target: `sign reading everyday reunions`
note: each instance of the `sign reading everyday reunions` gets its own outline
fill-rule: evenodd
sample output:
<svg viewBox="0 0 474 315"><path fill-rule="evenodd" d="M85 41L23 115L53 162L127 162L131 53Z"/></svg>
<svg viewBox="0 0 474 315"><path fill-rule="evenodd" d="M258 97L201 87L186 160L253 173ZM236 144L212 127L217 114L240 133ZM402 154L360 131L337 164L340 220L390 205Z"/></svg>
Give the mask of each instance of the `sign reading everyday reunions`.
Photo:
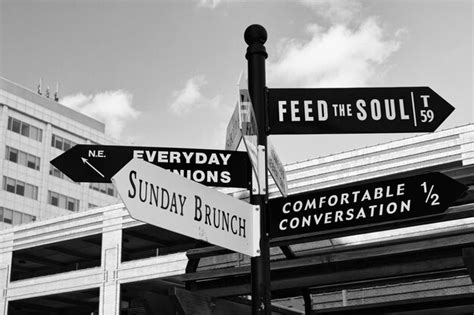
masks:
<svg viewBox="0 0 474 315"><path fill-rule="evenodd" d="M112 180L130 214L134 219L219 246L254 257L259 255L260 225L260 218L258 207L227 195L187 179L162 168L134 158L123 167L118 173L113 176Z"/></svg>
<svg viewBox="0 0 474 315"><path fill-rule="evenodd" d="M441 173L430 173L421 175L342 188L313 191L292 195L286 198L269 199L270 217L270 234L272 238L288 236L298 236L323 231L349 227L354 228L363 225L388 222L396 220L408 219L440 213L446 210L468 187Z"/></svg>
<svg viewBox="0 0 474 315"><path fill-rule="evenodd" d="M134 158L140 159L169 170L175 173L199 183L210 186L227 187L249 188L251 181L251 167L246 152L181 148L123 146L101 145L76 145L50 162L75 182L110 182L111 178L125 165Z"/></svg>
<svg viewBox="0 0 474 315"><path fill-rule="evenodd" d="M324 88L304 89L300 88L288 89L268 89L269 134L330 134L353 133L387 133L410 132L433 132L450 115L454 108L434 91L428 87L385 87L381 88Z"/></svg>

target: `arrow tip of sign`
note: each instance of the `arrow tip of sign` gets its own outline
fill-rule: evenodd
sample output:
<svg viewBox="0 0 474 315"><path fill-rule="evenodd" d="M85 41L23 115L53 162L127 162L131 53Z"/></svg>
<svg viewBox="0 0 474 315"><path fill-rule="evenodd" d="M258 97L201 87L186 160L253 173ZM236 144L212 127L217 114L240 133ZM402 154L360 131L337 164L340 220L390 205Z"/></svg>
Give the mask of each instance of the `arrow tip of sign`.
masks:
<svg viewBox="0 0 474 315"><path fill-rule="evenodd" d="M85 163L87 162L87 159L82 157L81 158L82 162Z"/></svg>

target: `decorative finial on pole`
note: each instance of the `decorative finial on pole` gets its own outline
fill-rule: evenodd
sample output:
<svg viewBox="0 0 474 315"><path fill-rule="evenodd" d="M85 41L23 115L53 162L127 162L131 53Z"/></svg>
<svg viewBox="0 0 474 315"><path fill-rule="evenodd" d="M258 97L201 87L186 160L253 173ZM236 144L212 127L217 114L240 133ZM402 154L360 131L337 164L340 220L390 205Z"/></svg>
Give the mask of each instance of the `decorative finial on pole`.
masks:
<svg viewBox="0 0 474 315"><path fill-rule="evenodd" d="M263 45L266 42L267 38L267 33L266 29L262 26L257 24L253 24L253 25L248 26L244 33L244 37L245 41L248 45L250 45L258 43Z"/></svg>
<svg viewBox="0 0 474 315"><path fill-rule="evenodd" d="M266 29L262 26L257 24L252 25L248 26L244 33L244 38L245 42L250 46L247 48L246 59L248 59L250 54L262 54L266 59L268 55L264 46L267 39L267 33Z"/></svg>

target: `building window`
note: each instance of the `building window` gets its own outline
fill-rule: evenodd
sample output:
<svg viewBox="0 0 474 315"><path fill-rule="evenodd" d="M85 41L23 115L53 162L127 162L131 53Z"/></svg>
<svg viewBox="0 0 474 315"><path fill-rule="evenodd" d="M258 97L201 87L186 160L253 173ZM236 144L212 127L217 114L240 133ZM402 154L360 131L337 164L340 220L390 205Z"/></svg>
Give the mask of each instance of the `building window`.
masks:
<svg viewBox="0 0 474 315"><path fill-rule="evenodd" d="M38 187L27 183L4 176L3 179L3 189L9 192L13 193L33 199L37 200L38 196Z"/></svg>
<svg viewBox="0 0 474 315"><path fill-rule="evenodd" d="M16 182L15 180L10 178L4 177L4 182L3 189L9 192L14 193L15 193L16 187Z"/></svg>
<svg viewBox="0 0 474 315"><path fill-rule="evenodd" d="M70 211L75 212L79 211L79 200L71 197L60 194L55 192L49 191L48 194L48 203L54 206L56 206Z"/></svg>
<svg viewBox="0 0 474 315"><path fill-rule="evenodd" d="M17 225L21 224L21 220L22 214L18 212L14 211L13 214L13 219L12 223L13 225Z"/></svg>
<svg viewBox="0 0 474 315"><path fill-rule="evenodd" d="M27 214L17 211L3 207L0 207L0 222L2 222L10 224L17 225L34 221L36 221L36 217L31 215Z"/></svg>
<svg viewBox="0 0 474 315"><path fill-rule="evenodd" d="M117 196L117 192L113 184L109 183L90 183L89 186L89 188L108 195L115 197Z"/></svg>
<svg viewBox="0 0 474 315"><path fill-rule="evenodd" d="M81 183L75 182L68 177L58 169L52 165L50 163L50 167L49 174L56 177L67 180L68 181L79 185Z"/></svg>
<svg viewBox="0 0 474 315"><path fill-rule="evenodd" d="M14 132L41 142L42 140L42 129L36 127L12 117L9 117L8 122L8 130L10 130Z"/></svg>
<svg viewBox="0 0 474 315"><path fill-rule="evenodd" d="M6 159L13 162L17 163L18 161L18 150L16 149L11 148L7 146L6 151Z"/></svg>
<svg viewBox="0 0 474 315"><path fill-rule="evenodd" d="M58 206L59 204L59 195L58 193L50 192L49 198L49 202L51 205Z"/></svg>
<svg viewBox="0 0 474 315"><path fill-rule="evenodd" d="M11 147L7 146L6 149L6 154L5 158L10 161L16 163L26 166L33 169L38 170L40 169L40 158L31 154L21 151Z"/></svg>
<svg viewBox="0 0 474 315"><path fill-rule="evenodd" d="M52 137L51 146L61 150L66 151L76 145L76 143L72 141L68 140L57 135L53 134Z"/></svg>
<svg viewBox="0 0 474 315"><path fill-rule="evenodd" d="M50 169L49 174L56 177L63 179L65 176L61 171L52 165L50 163Z"/></svg>
<svg viewBox="0 0 474 315"><path fill-rule="evenodd" d="M12 224L13 220L13 211L9 209L4 209L3 218L3 222L10 224Z"/></svg>

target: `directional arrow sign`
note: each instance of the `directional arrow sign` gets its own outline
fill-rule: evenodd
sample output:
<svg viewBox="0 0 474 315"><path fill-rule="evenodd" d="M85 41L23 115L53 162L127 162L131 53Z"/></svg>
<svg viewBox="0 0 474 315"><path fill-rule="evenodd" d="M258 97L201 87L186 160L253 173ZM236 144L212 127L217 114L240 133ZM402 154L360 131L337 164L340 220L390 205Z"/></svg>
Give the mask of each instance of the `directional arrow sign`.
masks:
<svg viewBox="0 0 474 315"><path fill-rule="evenodd" d="M133 146L85 145L77 145L50 161L53 165L73 180L77 182L110 182L111 177L133 158L138 158L170 170L192 180L209 186L230 187L249 188L251 180L251 168L249 160L245 152L176 148L143 147Z"/></svg>
<svg viewBox="0 0 474 315"><path fill-rule="evenodd" d="M238 149L240 143L242 138L241 125L239 115L239 103L238 101L235 108L228 125L226 131L226 135L225 150L230 150L234 151Z"/></svg>
<svg viewBox="0 0 474 315"><path fill-rule="evenodd" d="M247 109L248 103L242 106L244 109L244 113L239 117L239 102L238 102L227 128L226 137L226 143L225 150L237 150L238 147L242 138L241 124L242 116L250 121L255 121L255 118L251 119L248 113L254 116L254 112ZM270 139L267 139L267 145L268 149L267 160L268 169L281 193L285 198L288 194L288 189L285 169ZM251 161L255 160L255 168L258 168L257 153L256 136L252 138L247 138L247 145L249 157L251 157Z"/></svg>
<svg viewBox="0 0 474 315"><path fill-rule="evenodd" d="M252 165L254 169L255 174L259 174L258 169L258 146L257 142L258 130L256 118L250 96L247 79L245 78L243 73L241 73L238 83L239 89L239 97L238 104L240 128L249 157ZM262 182L260 178L257 179L260 184Z"/></svg>
<svg viewBox="0 0 474 315"><path fill-rule="evenodd" d="M244 79L244 74L242 73L239 79L239 100L238 104L240 124L241 134L243 135L244 141L251 163L254 168L255 174L258 174L257 178L259 185L264 183L263 179L266 175L265 171L261 174L259 173L258 160L257 130L258 130L256 118L248 88L248 83L246 79ZM267 141L267 148L268 152L267 157L267 161L268 169L281 193L286 197L288 193L288 190L285 170L275 149L269 139ZM229 126L227 135L229 135ZM234 143L238 143L235 140Z"/></svg>
<svg viewBox="0 0 474 315"><path fill-rule="evenodd" d="M259 255L260 225L258 207L247 203L172 173L164 169L138 159L131 159L112 179L125 205L133 218L168 230L233 250L253 257Z"/></svg>
<svg viewBox="0 0 474 315"><path fill-rule="evenodd" d="M270 134L329 134L352 133L387 133L410 132L432 132L450 115L454 108L429 87L392 87L388 88L326 88L304 89L269 89L268 93Z"/></svg>
<svg viewBox="0 0 474 315"><path fill-rule="evenodd" d="M267 152L268 159L267 161L268 169L273 178L275 183L284 197L288 197L288 187L287 183L286 172L282 163L272 143L267 139L268 154Z"/></svg>
<svg viewBox="0 0 474 315"><path fill-rule="evenodd" d="M416 176L355 186L351 187L308 192L290 196L286 198L269 199L269 203L271 219L270 234L271 238L286 236L292 236L340 228L355 227L368 224L381 223L430 215L440 213L446 210L467 188L460 183L441 173L430 173Z"/></svg>

